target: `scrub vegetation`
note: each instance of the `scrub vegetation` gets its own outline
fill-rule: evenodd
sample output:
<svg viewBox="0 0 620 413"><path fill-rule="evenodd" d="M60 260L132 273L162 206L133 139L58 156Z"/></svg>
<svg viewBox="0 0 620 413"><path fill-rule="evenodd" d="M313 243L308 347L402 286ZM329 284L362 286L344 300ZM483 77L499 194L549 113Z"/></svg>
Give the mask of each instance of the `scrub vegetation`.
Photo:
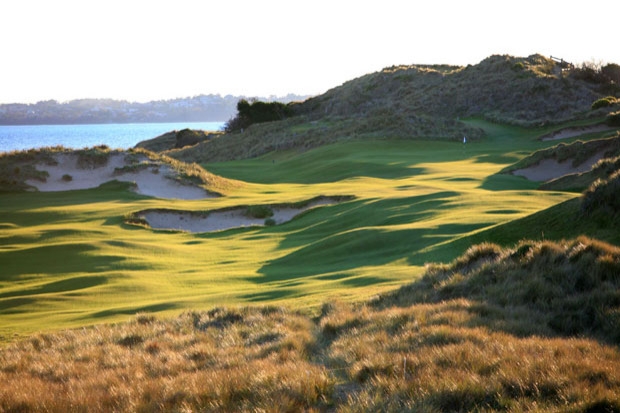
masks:
<svg viewBox="0 0 620 413"><path fill-rule="evenodd" d="M110 181L96 188L58 192L35 192L25 181L47 178L38 166L54 160L64 147L1 154L0 235L0 412L207 412L211 411L442 412L620 412L620 220L617 129L603 124L614 105L592 109L593 102L614 94L612 84L558 67L552 60L536 55L524 59L497 55L471 67L427 66L395 67L361 77L306 102L289 105L294 114L285 119L254 124L244 130L206 138L182 148L170 148L176 138L148 144L162 151L130 150L128 168L139 168L142 157L178 170L180 182L195 181L222 196L190 200L157 198L133 192L131 182ZM142 211L182 211L191 215L236 210L267 225L201 233L152 229L139 216ZM512 172L552 160L579 163L595 154L602 158L588 171L547 182L531 181ZM302 206L323 196L340 202L311 209L287 222L273 225L277 205ZM115 151L100 146L79 152L84 169L102 163ZM578 130L559 141L543 139L569 128Z"/></svg>

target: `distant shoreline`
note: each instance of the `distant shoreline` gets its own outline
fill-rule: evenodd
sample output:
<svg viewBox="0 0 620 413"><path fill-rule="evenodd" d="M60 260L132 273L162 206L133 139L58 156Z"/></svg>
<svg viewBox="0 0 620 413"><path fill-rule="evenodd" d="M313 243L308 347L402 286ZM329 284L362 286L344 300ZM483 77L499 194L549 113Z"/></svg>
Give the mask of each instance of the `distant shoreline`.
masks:
<svg viewBox="0 0 620 413"><path fill-rule="evenodd" d="M96 125L106 126L113 125L132 125L155 124L181 124L185 123L189 124L206 123L219 123L223 124L228 120L200 120L196 121L192 120L191 121L179 120L173 120L169 121L139 121L117 122L85 122L63 123L0 123L0 127L21 126L73 126Z"/></svg>
<svg viewBox="0 0 620 413"><path fill-rule="evenodd" d="M50 125L116 124L137 123L168 123L191 122L223 122L234 116L237 111L236 106L239 99L252 99L246 96L220 95L199 95L199 96L144 102L130 102L122 100L108 99L77 99L65 102L59 102L55 100L46 100L31 104L23 103L14 103L0 104L0 126ZM308 96L290 94L282 97L272 96L258 99L285 103L305 100Z"/></svg>
<svg viewBox="0 0 620 413"><path fill-rule="evenodd" d="M78 149L100 145L105 145L114 149L128 149L135 146L139 142L157 137L163 134L174 130L193 129L211 131L221 130L226 122L135 122L133 123L77 124L25 125L0 125L0 152L35 149L45 147L63 146L67 148Z"/></svg>

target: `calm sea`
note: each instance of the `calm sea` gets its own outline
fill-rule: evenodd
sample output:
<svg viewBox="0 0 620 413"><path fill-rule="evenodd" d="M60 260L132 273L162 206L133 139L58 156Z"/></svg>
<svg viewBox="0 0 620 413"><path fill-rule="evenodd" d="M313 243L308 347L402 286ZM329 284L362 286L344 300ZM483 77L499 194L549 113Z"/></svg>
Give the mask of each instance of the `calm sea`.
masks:
<svg viewBox="0 0 620 413"><path fill-rule="evenodd" d="M125 149L135 146L138 142L156 137L172 130L181 130L186 128L213 131L221 130L226 122L187 122L185 123L146 123L124 124L97 124L75 125L36 125L0 126L0 152L61 145L65 147L79 149L104 144L114 149Z"/></svg>

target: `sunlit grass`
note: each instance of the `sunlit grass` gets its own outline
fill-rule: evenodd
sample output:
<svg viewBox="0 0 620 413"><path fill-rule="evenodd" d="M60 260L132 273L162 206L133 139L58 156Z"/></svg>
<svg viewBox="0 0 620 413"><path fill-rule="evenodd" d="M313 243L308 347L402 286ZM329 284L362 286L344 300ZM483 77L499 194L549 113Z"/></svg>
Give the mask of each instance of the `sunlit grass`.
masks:
<svg viewBox="0 0 620 413"><path fill-rule="evenodd" d="M572 198L575 194L535 191L536 185L518 177L496 175L501 169L525 155L525 149L539 146L534 132L491 125L493 134L488 140L473 144L425 141L371 141L340 143L301 153L281 153L248 161L204 165L210 172L247 183L226 186L226 196L198 201L160 200L134 194L122 185L62 193L29 193L0 195L0 246L0 332L3 340L13 340L13 335L122 320L142 310L172 315L187 309L207 309L221 304L276 303L310 310L335 297L356 301L401 284L422 274L426 262L447 262L466 250L469 237L506 222L522 218ZM272 227L233 230L210 234L193 234L152 230L124 224L125 217L134 212L154 208L201 211L239 206L302 202L318 196L350 195L356 198L341 204L317 208L286 224Z"/></svg>
<svg viewBox="0 0 620 413"><path fill-rule="evenodd" d="M128 185L116 183L89 190L55 193L19 193L0 196L0 411L176 412L205 411L330 411L343 412L406 411L619 412L620 375L618 290L620 267L619 248L580 234L618 242L617 221L608 215L605 226L584 218L578 194L536 190L538 184L498 172L544 144L535 140L538 132L468 121L489 128L490 139L477 143L374 141L341 143L302 153L280 153L253 160L205 165L208 171L246 183L226 186L225 196L196 201L154 199L131 192ZM128 225L125 220L136 211L160 208L191 211L303 202L319 196L353 196L340 203L316 208L283 225L195 234Z"/></svg>

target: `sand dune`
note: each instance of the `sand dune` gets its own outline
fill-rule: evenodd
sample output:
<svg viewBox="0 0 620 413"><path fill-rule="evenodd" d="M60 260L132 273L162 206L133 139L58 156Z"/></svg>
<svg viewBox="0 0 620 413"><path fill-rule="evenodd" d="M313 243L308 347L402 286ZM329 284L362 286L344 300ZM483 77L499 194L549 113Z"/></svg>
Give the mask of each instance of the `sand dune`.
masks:
<svg viewBox="0 0 620 413"><path fill-rule="evenodd" d="M54 155L57 165L38 164L37 169L43 171L47 171L49 175L45 183L34 179L25 182L43 192L62 191L94 188L113 180L136 183L136 192L145 195L160 198L168 198L192 200L208 198L213 196L204 189L195 185L181 183L175 180L176 172L169 166L164 163L150 160L147 156L142 156L138 160L142 167L136 168L120 169L126 166L135 165L135 155L129 163L126 153L115 153L110 155L108 161L105 165L93 168L83 168L78 165L78 155L71 153L61 153Z"/></svg>

